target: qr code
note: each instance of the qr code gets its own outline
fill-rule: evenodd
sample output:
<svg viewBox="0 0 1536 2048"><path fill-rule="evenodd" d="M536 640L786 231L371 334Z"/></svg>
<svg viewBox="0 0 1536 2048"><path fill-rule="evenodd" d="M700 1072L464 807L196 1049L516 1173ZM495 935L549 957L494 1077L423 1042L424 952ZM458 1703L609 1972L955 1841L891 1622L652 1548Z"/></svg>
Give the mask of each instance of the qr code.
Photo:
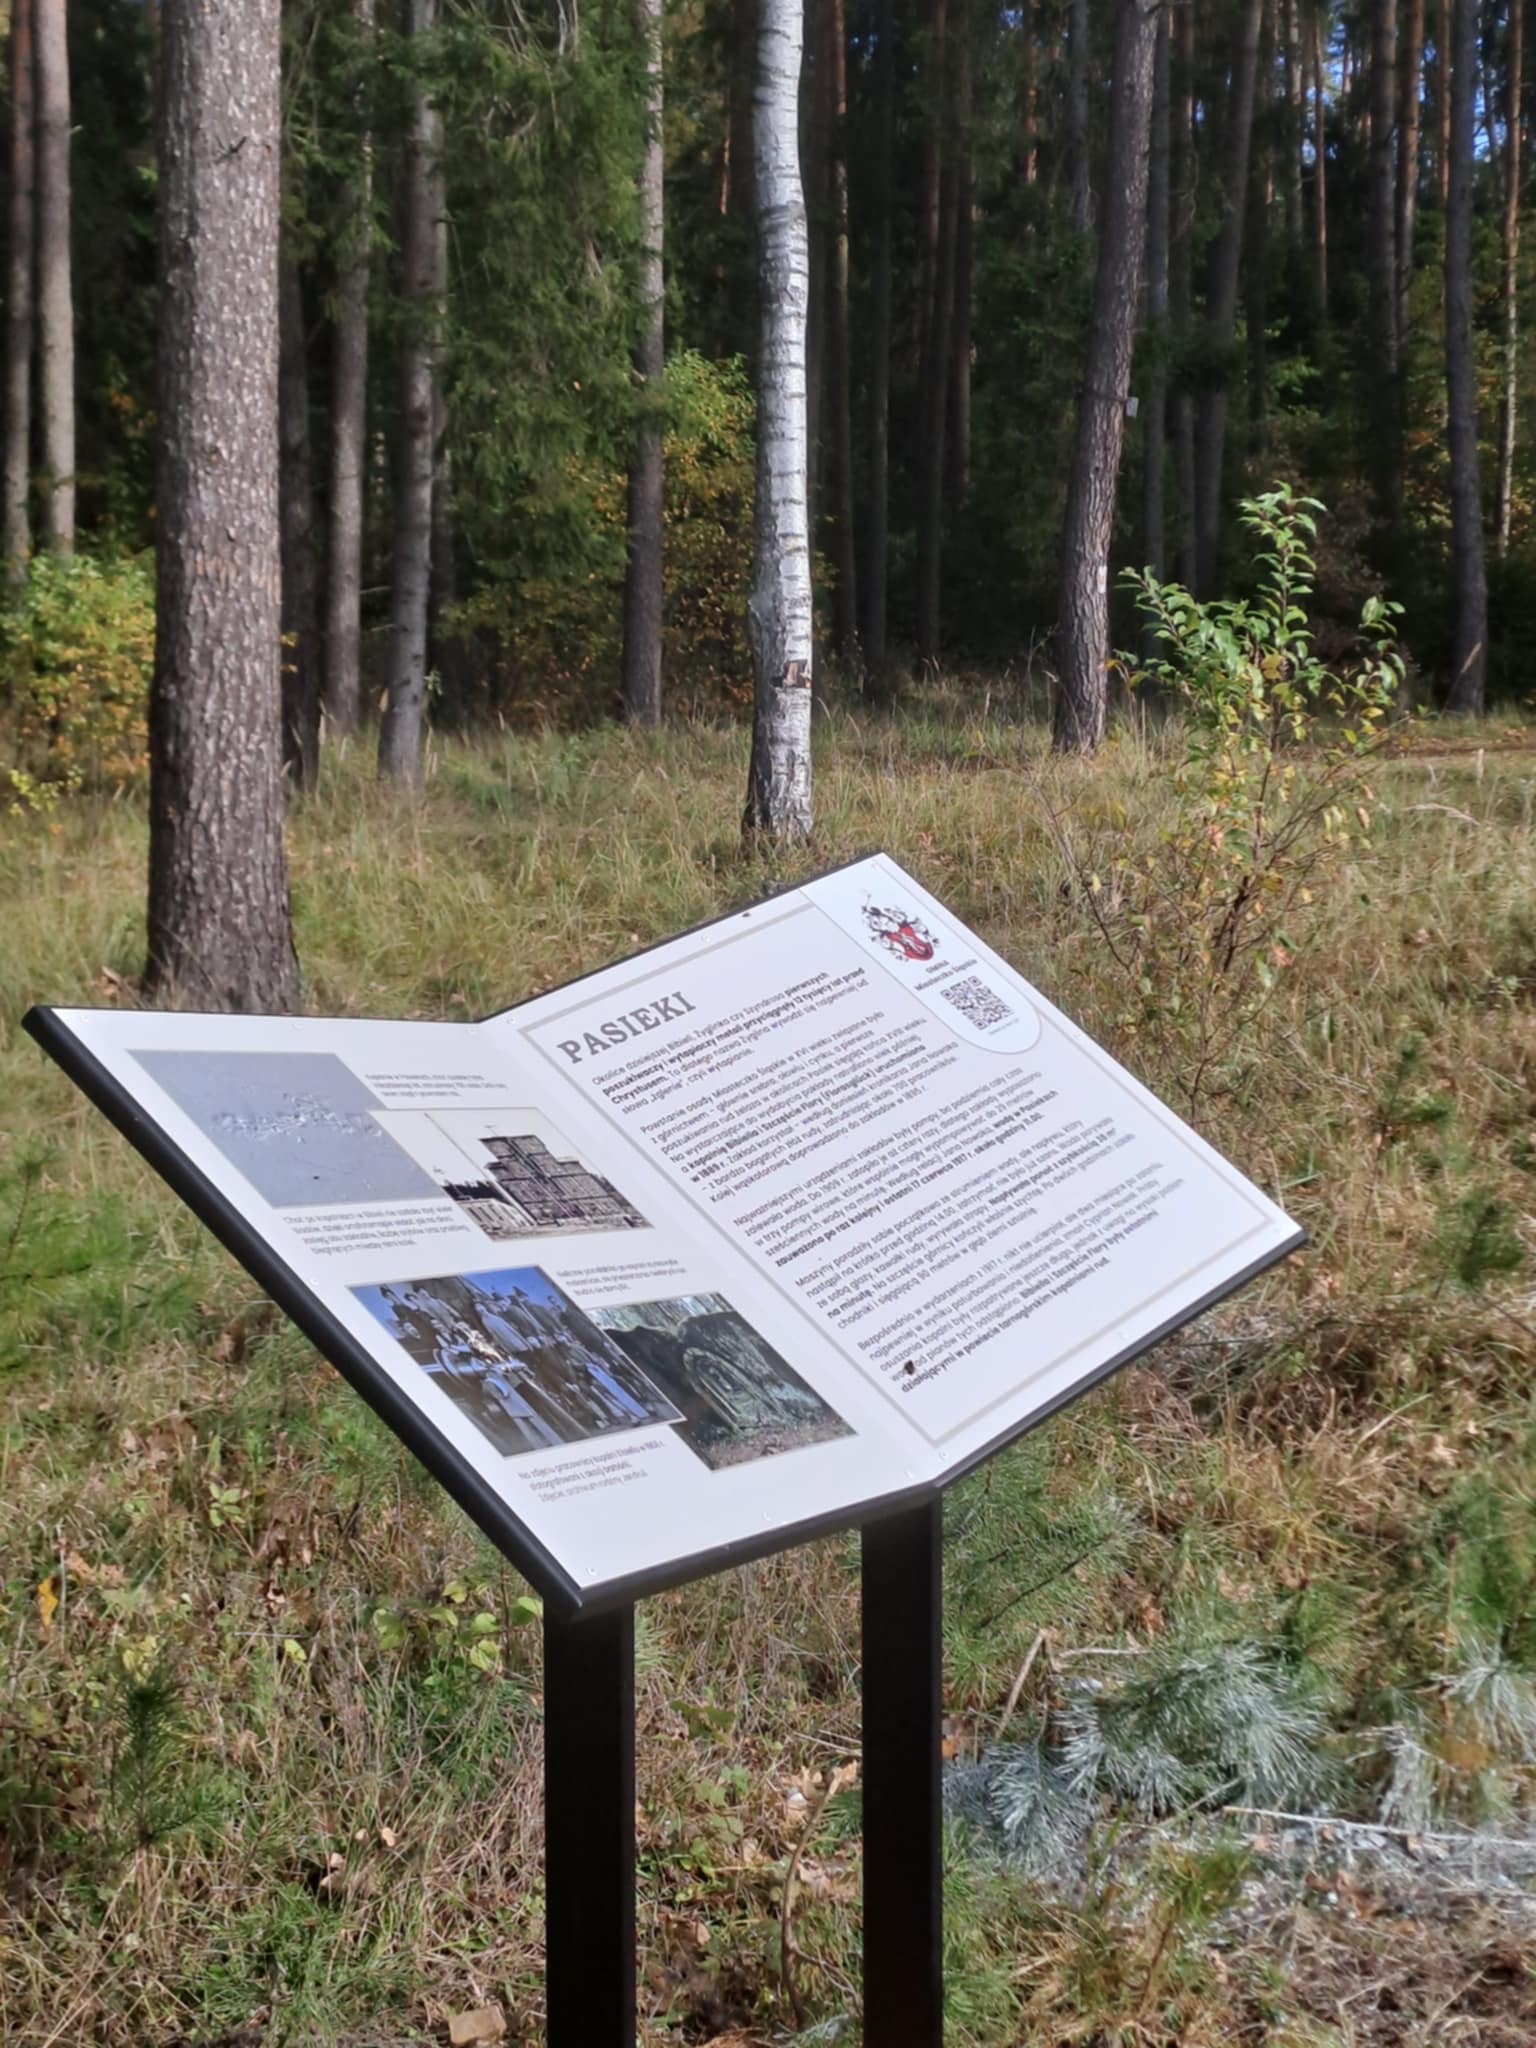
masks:
<svg viewBox="0 0 1536 2048"><path fill-rule="evenodd" d="M940 993L975 1026L983 1029L1013 1018L1016 1013L978 976L970 976L941 988Z"/></svg>

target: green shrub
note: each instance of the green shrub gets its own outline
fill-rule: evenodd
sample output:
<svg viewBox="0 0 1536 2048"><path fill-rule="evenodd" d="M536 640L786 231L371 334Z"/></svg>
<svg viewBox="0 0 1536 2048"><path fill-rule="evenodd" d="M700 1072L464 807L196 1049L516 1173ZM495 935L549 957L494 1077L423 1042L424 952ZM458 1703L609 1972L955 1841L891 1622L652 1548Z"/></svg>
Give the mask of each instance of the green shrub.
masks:
<svg viewBox="0 0 1536 2048"><path fill-rule="evenodd" d="M26 583L11 609L0 616L0 667L13 720L15 748L8 774L13 803L23 809L47 809L63 795L82 790L115 791L137 782L147 770L147 709L154 650L154 586L148 556L99 557L40 554L30 565Z"/></svg>

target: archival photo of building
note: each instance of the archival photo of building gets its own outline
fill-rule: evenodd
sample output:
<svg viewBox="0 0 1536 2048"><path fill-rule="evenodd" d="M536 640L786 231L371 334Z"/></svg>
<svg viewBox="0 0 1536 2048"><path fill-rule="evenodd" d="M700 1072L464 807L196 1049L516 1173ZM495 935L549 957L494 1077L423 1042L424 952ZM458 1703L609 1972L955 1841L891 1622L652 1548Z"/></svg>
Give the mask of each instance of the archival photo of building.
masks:
<svg viewBox="0 0 1536 2048"><path fill-rule="evenodd" d="M465 1171L445 1176L435 1159L440 1185L470 1219L492 1238L650 1228L648 1220L627 1196L589 1162L544 1117L533 1111L431 1111L429 1120L464 1155Z"/></svg>
<svg viewBox="0 0 1536 2048"><path fill-rule="evenodd" d="M626 1353L648 1380L681 1411L674 1433L713 1471L796 1450L851 1434L850 1427L721 1296L711 1294L596 1309L591 1317Z"/></svg>
<svg viewBox="0 0 1536 2048"><path fill-rule="evenodd" d="M605 1435L679 1420L681 1410L637 1368L632 1358L539 1268L513 1268L354 1288L356 1297L494 1447L509 1456L583 1442Z"/></svg>

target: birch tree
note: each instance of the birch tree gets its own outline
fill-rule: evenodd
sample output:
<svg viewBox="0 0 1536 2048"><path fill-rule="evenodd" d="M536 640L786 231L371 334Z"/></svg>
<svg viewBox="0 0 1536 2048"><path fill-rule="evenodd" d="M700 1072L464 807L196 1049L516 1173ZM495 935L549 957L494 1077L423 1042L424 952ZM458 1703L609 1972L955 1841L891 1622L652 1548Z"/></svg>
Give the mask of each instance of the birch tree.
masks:
<svg viewBox="0 0 1536 2048"><path fill-rule="evenodd" d="M809 247L799 157L798 106L803 36L802 0L761 0L754 113L761 319L753 570L747 611L754 672L754 722L743 836L774 843L804 841L812 830L811 737L813 646L807 488L806 333L809 286Z"/></svg>

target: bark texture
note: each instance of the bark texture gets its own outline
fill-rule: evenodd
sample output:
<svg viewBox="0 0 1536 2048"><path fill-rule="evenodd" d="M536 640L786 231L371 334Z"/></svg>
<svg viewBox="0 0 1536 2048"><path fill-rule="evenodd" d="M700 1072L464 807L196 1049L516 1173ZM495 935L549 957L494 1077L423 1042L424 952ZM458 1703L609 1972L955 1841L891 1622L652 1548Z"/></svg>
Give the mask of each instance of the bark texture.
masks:
<svg viewBox="0 0 1536 2048"><path fill-rule="evenodd" d="M1147 196L1146 266L1146 319L1150 360L1144 438L1142 532L1142 564L1161 580L1166 573L1165 488L1168 393L1170 220L1170 36L1167 6L1159 7L1154 56Z"/></svg>
<svg viewBox="0 0 1536 2048"><path fill-rule="evenodd" d="M761 0L754 119L761 314L754 553L748 624L754 669L754 725L743 835L769 842L793 842L809 838L813 822L810 743L813 663L812 606L807 505L806 354L809 252L798 143L798 104L803 34L801 0Z"/></svg>
<svg viewBox="0 0 1536 2048"><path fill-rule="evenodd" d="M379 772L385 779L419 785L422 776L431 567L432 510L439 323L436 223L441 204L438 164L441 138L440 116L419 76L411 85L411 115L402 168L401 289L405 321L399 349L399 422L392 567L392 620L385 704L379 739ZM436 30L439 0L406 0L409 39L416 43Z"/></svg>
<svg viewBox="0 0 1536 2048"><path fill-rule="evenodd" d="M1486 667L1487 589L1477 438L1477 412L1472 330L1471 239L1474 177L1475 81L1478 41L1477 0L1445 0L1452 17L1449 164L1444 283L1448 445L1450 457L1454 595L1453 673L1446 709L1459 715L1481 715L1484 708Z"/></svg>
<svg viewBox="0 0 1536 2048"><path fill-rule="evenodd" d="M285 254L280 267L279 292L280 385L279 398L283 762L290 784L296 788L312 787L318 771L320 714L317 627L317 583L306 327L302 283L297 260Z"/></svg>
<svg viewBox="0 0 1536 2048"><path fill-rule="evenodd" d="M31 473L31 365L34 334L34 85L32 0L12 0L10 43L9 115L9 174L5 351L3 547L10 583L21 581L31 546L29 504Z"/></svg>
<svg viewBox="0 0 1536 2048"><path fill-rule="evenodd" d="M1208 380L1201 396L1196 433L1196 581L1199 595L1210 596L1217 580L1229 380L1242 249L1257 70L1265 0L1242 0L1232 71L1220 222L1210 254L1206 307Z"/></svg>
<svg viewBox="0 0 1536 2048"><path fill-rule="evenodd" d="M1091 222L1091 174L1089 152L1089 76L1091 27L1088 0L1069 0L1067 138L1071 180L1070 220L1074 233L1086 234Z"/></svg>
<svg viewBox="0 0 1536 2048"><path fill-rule="evenodd" d="M1060 659L1052 741L1058 751L1091 751L1103 739L1107 723L1108 565L1136 323L1138 289L1146 213L1154 58L1161 8L1157 0L1119 0L1108 147L1104 173L1094 307L1078 415L1064 531L1060 616Z"/></svg>
<svg viewBox="0 0 1536 2048"><path fill-rule="evenodd" d="M876 0L875 55L876 151L874 169L874 215L869 308L868 437L863 632L863 657L868 672L878 677L886 662L889 534L889 418L892 268L892 187L895 153L895 62L892 44L894 30L892 0Z"/></svg>
<svg viewBox="0 0 1536 2048"><path fill-rule="evenodd" d="M1514 466L1518 405L1520 194L1524 51L1524 0L1512 0L1509 9L1505 118L1504 205L1502 228L1501 309L1503 382L1500 408L1495 530L1496 551L1501 560L1507 554L1511 534Z"/></svg>
<svg viewBox="0 0 1536 2048"><path fill-rule="evenodd" d="M637 0L637 23L645 57L647 135L639 177L641 251L639 283L643 326L634 359L640 409L628 479L628 544L623 615L622 694L626 722L651 727L660 722L664 567L664 495L663 428L659 405L665 366L664 299L663 0Z"/></svg>
<svg viewBox="0 0 1536 2048"><path fill-rule="evenodd" d="M151 779L147 989L212 1010L291 1010L299 997L284 855L280 746L278 416L279 0L166 0L163 16L162 97L159 126L160 286L156 661L150 711Z"/></svg>
<svg viewBox="0 0 1536 2048"><path fill-rule="evenodd" d="M61 553L74 551L76 487L73 294L71 252L70 144L71 124L65 0L35 0L36 225L38 374L42 437L43 526L46 544Z"/></svg>
<svg viewBox="0 0 1536 2048"><path fill-rule="evenodd" d="M358 163L342 194L343 233L336 280L332 362L330 477L327 514L324 710L334 732L350 735L359 725L362 705L361 616L369 304L372 232L372 151L361 62L374 31L374 0L352 0L359 61L352 102L358 118Z"/></svg>
<svg viewBox="0 0 1536 2048"><path fill-rule="evenodd" d="M1410 331L1411 294L1419 173L1425 15L1425 0L1404 0L1399 55L1399 98L1397 144L1395 246L1396 272L1396 321L1400 347L1406 344Z"/></svg>

